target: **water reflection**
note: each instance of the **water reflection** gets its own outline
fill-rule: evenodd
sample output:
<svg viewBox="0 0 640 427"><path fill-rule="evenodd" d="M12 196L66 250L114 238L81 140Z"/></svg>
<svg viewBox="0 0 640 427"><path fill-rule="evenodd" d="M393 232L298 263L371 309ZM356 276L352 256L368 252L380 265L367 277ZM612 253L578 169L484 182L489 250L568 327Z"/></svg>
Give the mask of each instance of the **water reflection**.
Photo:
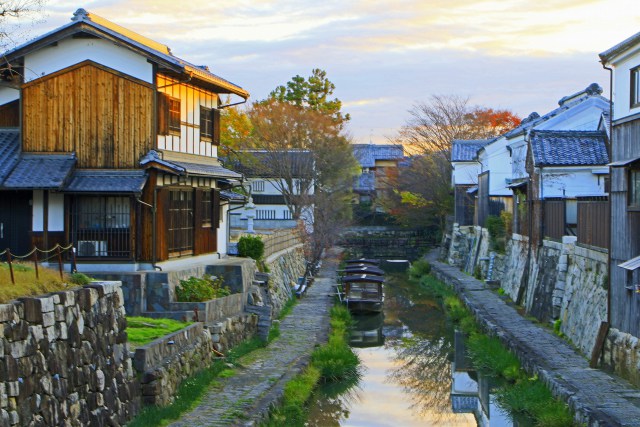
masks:
<svg viewBox="0 0 640 427"><path fill-rule="evenodd" d="M492 385L489 381L471 370L465 356L462 336L455 333L437 304L402 276L391 276L385 285L386 295L384 314L358 316L350 340L362 361L360 378L356 381L320 390L310 415L308 426L422 426L427 425L450 426L512 426L508 416L496 405L489 391Z"/></svg>

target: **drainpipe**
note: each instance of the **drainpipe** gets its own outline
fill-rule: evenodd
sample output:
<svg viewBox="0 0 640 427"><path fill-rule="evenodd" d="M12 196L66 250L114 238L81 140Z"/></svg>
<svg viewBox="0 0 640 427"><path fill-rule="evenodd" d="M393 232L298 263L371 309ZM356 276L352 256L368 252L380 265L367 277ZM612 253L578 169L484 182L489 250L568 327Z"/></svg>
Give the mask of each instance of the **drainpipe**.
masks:
<svg viewBox="0 0 640 427"><path fill-rule="evenodd" d="M608 264L607 287L607 323L611 326L611 289L612 285L611 280L611 242L614 234L611 231L612 226L611 222L612 214L612 209L611 198L608 196L609 203L610 233L609 248L607 255ZM606 64L603 59L601 63L604 69L609 70L609 83L610 87L609 100L609 133L610 137L608 147L609 161L612 162L612 150L614 139L612 127L614 118L613 115L613 69L604 65ZM610 187L611 185L611 167L610 170L609 177Z"/></svg>

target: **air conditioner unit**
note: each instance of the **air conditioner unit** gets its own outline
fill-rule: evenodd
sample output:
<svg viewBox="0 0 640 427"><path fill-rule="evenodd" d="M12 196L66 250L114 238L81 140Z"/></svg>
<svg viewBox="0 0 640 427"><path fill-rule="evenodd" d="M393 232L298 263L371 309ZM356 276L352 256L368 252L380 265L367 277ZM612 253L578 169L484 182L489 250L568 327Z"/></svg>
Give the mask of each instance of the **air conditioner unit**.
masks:
<svg viewBox="0 0 640 427"><path fill-rule="evenodd" d="M78 256L83 257L90 257L107 256L107 241L78 241L78 245L77 252Z"/></svg>

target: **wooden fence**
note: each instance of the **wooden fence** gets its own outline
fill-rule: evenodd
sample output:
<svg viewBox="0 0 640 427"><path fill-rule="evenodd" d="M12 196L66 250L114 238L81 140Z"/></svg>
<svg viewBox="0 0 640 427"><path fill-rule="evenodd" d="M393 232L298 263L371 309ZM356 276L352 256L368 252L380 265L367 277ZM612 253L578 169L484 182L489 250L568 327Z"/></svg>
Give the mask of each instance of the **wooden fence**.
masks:
<svg viewBox="0 0 640 427"><path fill-rule="evenodd" d="M566 201L563 199L546 199L543 204L544 212L544 236L552 239L561 240L562 236L566 235Z"/></svg>
<svg viewBox="0 0 640 427"><path fill-rule="evenodd" d="M48 262L52 259L56 260L58 264L58 268L61 280L64 280L63 269L63 253L68 252L72 263L72 269L75 273L76 258L75 260L75 249L72 244L65 247L56 244L52 249L44 250L34 247L29 253L22 255L13 254L9 247L0 253L0 259L7 263L12 284L15 284L14 265L17 262L33 262L35 277L39 279L39 271L38 266L44 262ZM40 258L37 254L41 254Z"/></svg>
<svg viewBox="0 0 640 427"><path fill-rule="evenodd" d="M578 198L578 225L577 232L578 242L584 244L609 249L610 247L610 217L609 202L607 196L601 196L597 197L586 197Z"/></svg>
<svg viewBox="0 0 640 427"><path fill-rule="evenodd" d="M272 234L262 235L262 239L265 244L264 259L280 251L284 250L302 243L299 233L297 229L284 229L282 230L277 230Z"/></svg>

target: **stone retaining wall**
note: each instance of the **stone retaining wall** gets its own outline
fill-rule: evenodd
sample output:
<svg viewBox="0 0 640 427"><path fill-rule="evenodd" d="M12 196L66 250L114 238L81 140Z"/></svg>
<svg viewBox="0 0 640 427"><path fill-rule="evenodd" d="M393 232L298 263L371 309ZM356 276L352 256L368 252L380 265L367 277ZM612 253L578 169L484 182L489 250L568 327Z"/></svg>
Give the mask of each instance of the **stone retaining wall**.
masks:
<svg viewBox="0 0 640 427"><path fill-rule="evenodd" d="M639 338L611 327L608 333L602 358L602 363L603 367L630 381L636 386L640 387L640 340Z"/></svg>
<svg viewBox="0 0 640 427"><path fill-rule="evenodd" d="M273 255L266 260L266 264L269 269L269 282L268 291L273 317L277 317L287 301L292 298L292 288L297 282L298 278L305 274L306 264L303 248L301 245L287 251L282 251Z"/></svg>
<svg viewBox="0 0 640 427"><path fill-rule="evenodd" d="M237 344L255 335L257 326L257 317L249 314L243 314L206 327L201 322L195 323L181 330L158 339L146 345L136 349L134 359L134 366L141 375L141 388L143 403L164 406L173 402L179 385L185 380L199 371L211 365L216 357L214 349L223 354Z"/></svg>
<svg viewBox="0 0 640 427"><path fill-rule="evenodd" d="M508 240L504 254L491 253L488 243L489 237L486 229L475 226L460 226L454 224L450 237L449 251L446 256L447 262L470 274L479 272L486 278L490 259L493 259L492 283L497 283L511 299L524 307L526 312L543 322L561 321L560 330L587 357L591 356L600 324L607 319L607 251L603 249L582 247L577 245L575 237L565 236L562 242L544 240L541 246L534 245L530 247L528 237L515 234Z"/></svg>
<svg viewBox="0 0 640 427"><path fill-rule="evenodd" d="M0 305L0 328L3 332L0 344L0 425L61 425L70 426L93 425L122 425L138 412L140 402L138 384L133 371L125 331L126 323L122 292L118 282L101 282L78 289L37 297L22 298L16 302Z"/></svg>

